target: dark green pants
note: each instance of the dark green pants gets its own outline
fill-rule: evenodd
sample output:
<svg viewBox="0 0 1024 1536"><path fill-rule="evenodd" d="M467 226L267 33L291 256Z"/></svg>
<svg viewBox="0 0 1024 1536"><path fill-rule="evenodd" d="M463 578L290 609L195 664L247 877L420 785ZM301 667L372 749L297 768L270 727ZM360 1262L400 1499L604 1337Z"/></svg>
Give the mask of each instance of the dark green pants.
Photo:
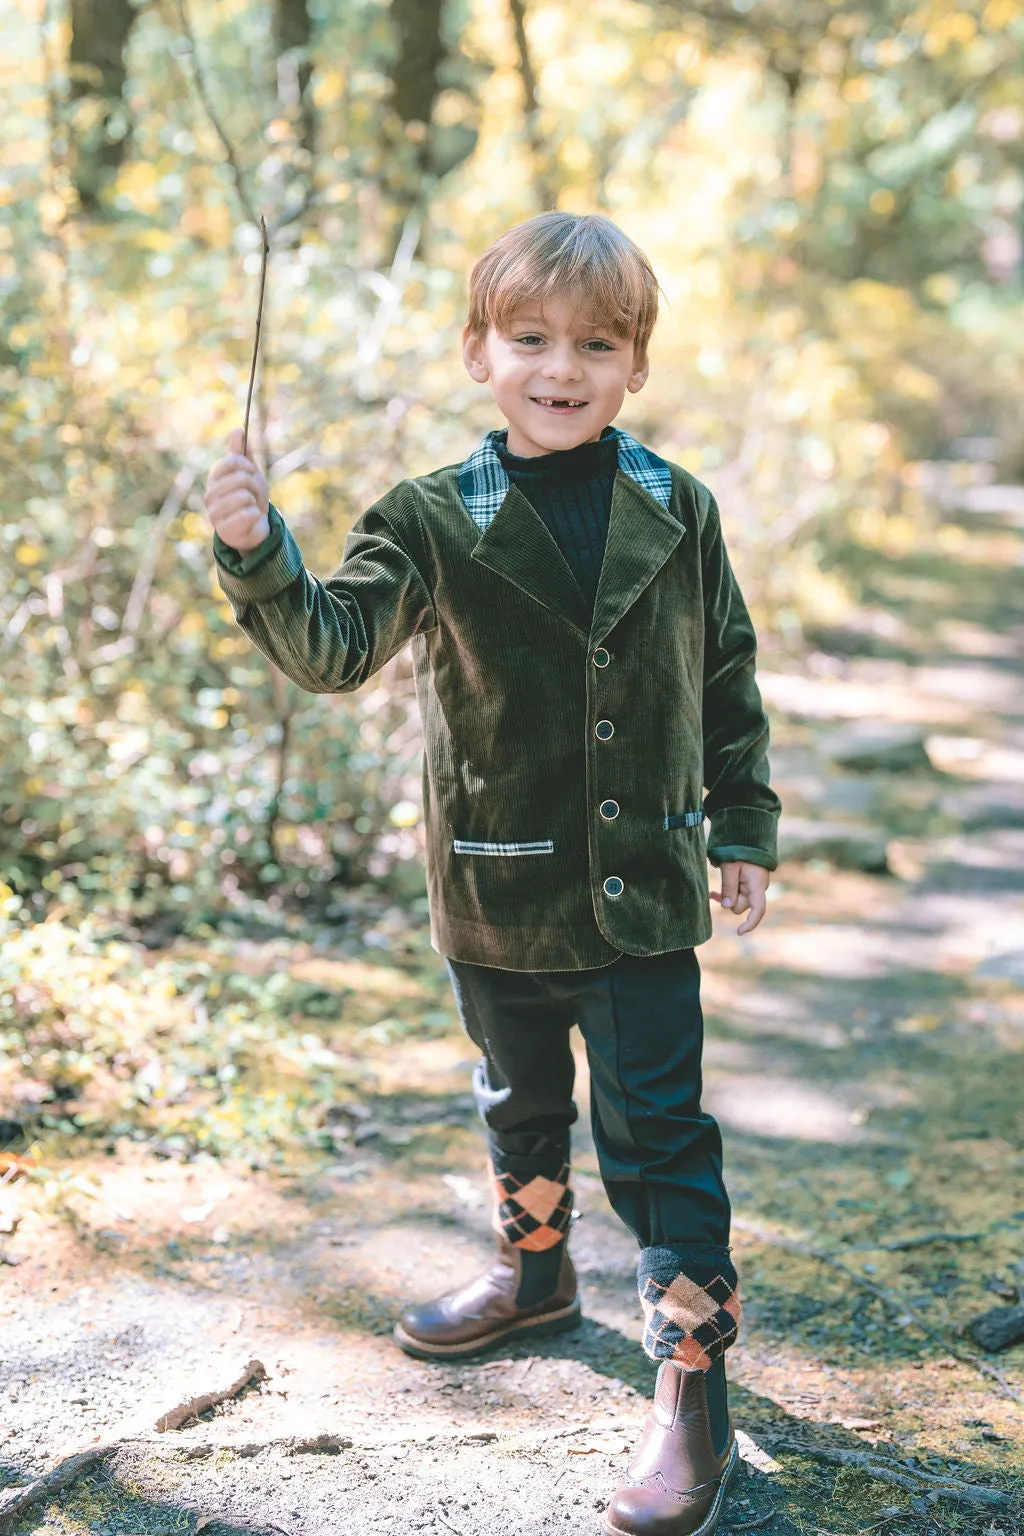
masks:
<svg viewBox="0 0 1024 1536"><path fill-rule="evenodd" d="M496 1184L497 1221L524 1253L524 1302L540 1297L556 1269L571 1214L570 1128L579 1115L573 1099L574 1067L568 1032L577 1023L586 1045L591 1078L591 1119L600 1170L610 1203L640 1244L638 1283L646 1321L644 1346L654 1359L671 1358L690 1368L704 1369L734 1340L739 1314L736 1274L729 1255L730 1208L722 1173L722 1140L716 1121L700 1109L703 1024L699 993L699 964L692 948L652 957L622 956L608 966L583 971L515 972L449 960L448 966L463 1025L482 1054L474 1074L474 1091L488 1134Z"/></svg>

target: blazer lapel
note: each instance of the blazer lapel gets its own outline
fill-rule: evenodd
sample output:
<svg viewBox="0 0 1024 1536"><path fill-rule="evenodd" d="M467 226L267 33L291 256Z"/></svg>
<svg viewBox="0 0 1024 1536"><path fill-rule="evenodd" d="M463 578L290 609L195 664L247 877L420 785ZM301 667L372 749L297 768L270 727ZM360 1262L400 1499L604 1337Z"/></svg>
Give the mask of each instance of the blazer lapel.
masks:
<svg viewBox="0 0 1024 1536"><path fill-rule="evenodd" d="M585 598L553 537L524 494L514 485L510 485L505 497L472 551L472 558L507 580L585 635L589 633L589 615Z"/></svg>
<svg viewBox="0 0 1024 1536"><path fill-rule="evenodd" d="M655 497L620 469L615 478L607 543L596 596L590 639L593 644L607 636L665 563L685 533L682 523Z"/></svg>

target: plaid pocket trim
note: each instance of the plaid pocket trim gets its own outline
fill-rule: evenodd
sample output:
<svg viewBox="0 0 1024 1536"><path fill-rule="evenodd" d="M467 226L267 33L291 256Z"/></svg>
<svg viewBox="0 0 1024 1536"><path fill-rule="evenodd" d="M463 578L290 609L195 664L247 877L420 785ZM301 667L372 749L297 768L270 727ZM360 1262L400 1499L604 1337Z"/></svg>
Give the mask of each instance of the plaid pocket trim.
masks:
<svg viewBox="0 0 1024 1536"><path fill-rule="evenodd" d="M702 810L666 815L664 822L664 829L669 830L682 827L700 826L706 818L706 813Z"/></svg>
<svg viewBox="0 0 1024 1536"><path fill-rule="evenodd" d="M453 839L453 851L458 854L477 855L499 857L515 857L546 854L552 854L554 850L553 840L543 840L528 842L489 842Z"/></svg>

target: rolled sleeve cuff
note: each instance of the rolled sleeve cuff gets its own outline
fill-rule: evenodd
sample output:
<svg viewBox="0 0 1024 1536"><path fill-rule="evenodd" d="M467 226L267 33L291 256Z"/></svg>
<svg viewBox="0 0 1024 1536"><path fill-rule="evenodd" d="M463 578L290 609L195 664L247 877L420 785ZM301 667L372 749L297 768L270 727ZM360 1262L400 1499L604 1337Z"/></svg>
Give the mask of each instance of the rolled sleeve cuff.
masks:
<svg viewBox="0 0 1024 1536"><path fill-rule="evenodd" d="M242 553L229 546L215 532L214 548L218 577L223 591L236 609L245 604L273 599L284 591L303 570L303 562L300 550L276 507L271 502L268 511L270 530L266 539L253 550Z"/></svg>
<svg viewBox="0 0 1024 1536"><path fill-rule="evenodd" d="M752 807L726 807L712 814L706 854L710 862L717 866L725 862L749 862L773 871L777 866L777 813Z"/></svg>

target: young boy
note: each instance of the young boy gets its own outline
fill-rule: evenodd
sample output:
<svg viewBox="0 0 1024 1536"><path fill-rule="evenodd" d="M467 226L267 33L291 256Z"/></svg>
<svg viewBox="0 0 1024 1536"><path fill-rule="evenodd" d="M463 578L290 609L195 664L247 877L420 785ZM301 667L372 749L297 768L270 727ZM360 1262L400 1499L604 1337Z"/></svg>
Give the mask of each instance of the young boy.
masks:
<svg viewBox="0 0 1024 1536"><path fill-rule="evenodd" d="M205 492L221 584L253 644L310 692L354 690L411 639L426 746L423 785L432 945L446 957L462 1022L480 1052L473 1088L489 1137L498 1254L486 1274L403 1316L394 1336L406 1353L428 1360L458 1359L505 1339L535 1337L575 1326L581 1313L566 1241L571 1217L570 1127L576 1118L569 1030L578 1023L590 1060L593 1136L609 1201L640 1243L638 1278L646 1351L659 1365L655 1399L635 1458L604 1519L610 1536L710 1536L739 1461L727 1407L723 1358L740 1316L718 1125L700 1109L702 1028L696 947L711 937L707 860L722 868L719 900L753 930L763 917L780 805L768 782L768 726L754 678L755 636L723 545L716 500L702 483L612 426L626 394L643 388L659 288L646 256L607 218L549 212L506 232L474 267L463 347L467 371L490 388L508 431L490 432L464 463L399 483L353 525L338 572L325 582L311 575L236 431Z"/></svg>

